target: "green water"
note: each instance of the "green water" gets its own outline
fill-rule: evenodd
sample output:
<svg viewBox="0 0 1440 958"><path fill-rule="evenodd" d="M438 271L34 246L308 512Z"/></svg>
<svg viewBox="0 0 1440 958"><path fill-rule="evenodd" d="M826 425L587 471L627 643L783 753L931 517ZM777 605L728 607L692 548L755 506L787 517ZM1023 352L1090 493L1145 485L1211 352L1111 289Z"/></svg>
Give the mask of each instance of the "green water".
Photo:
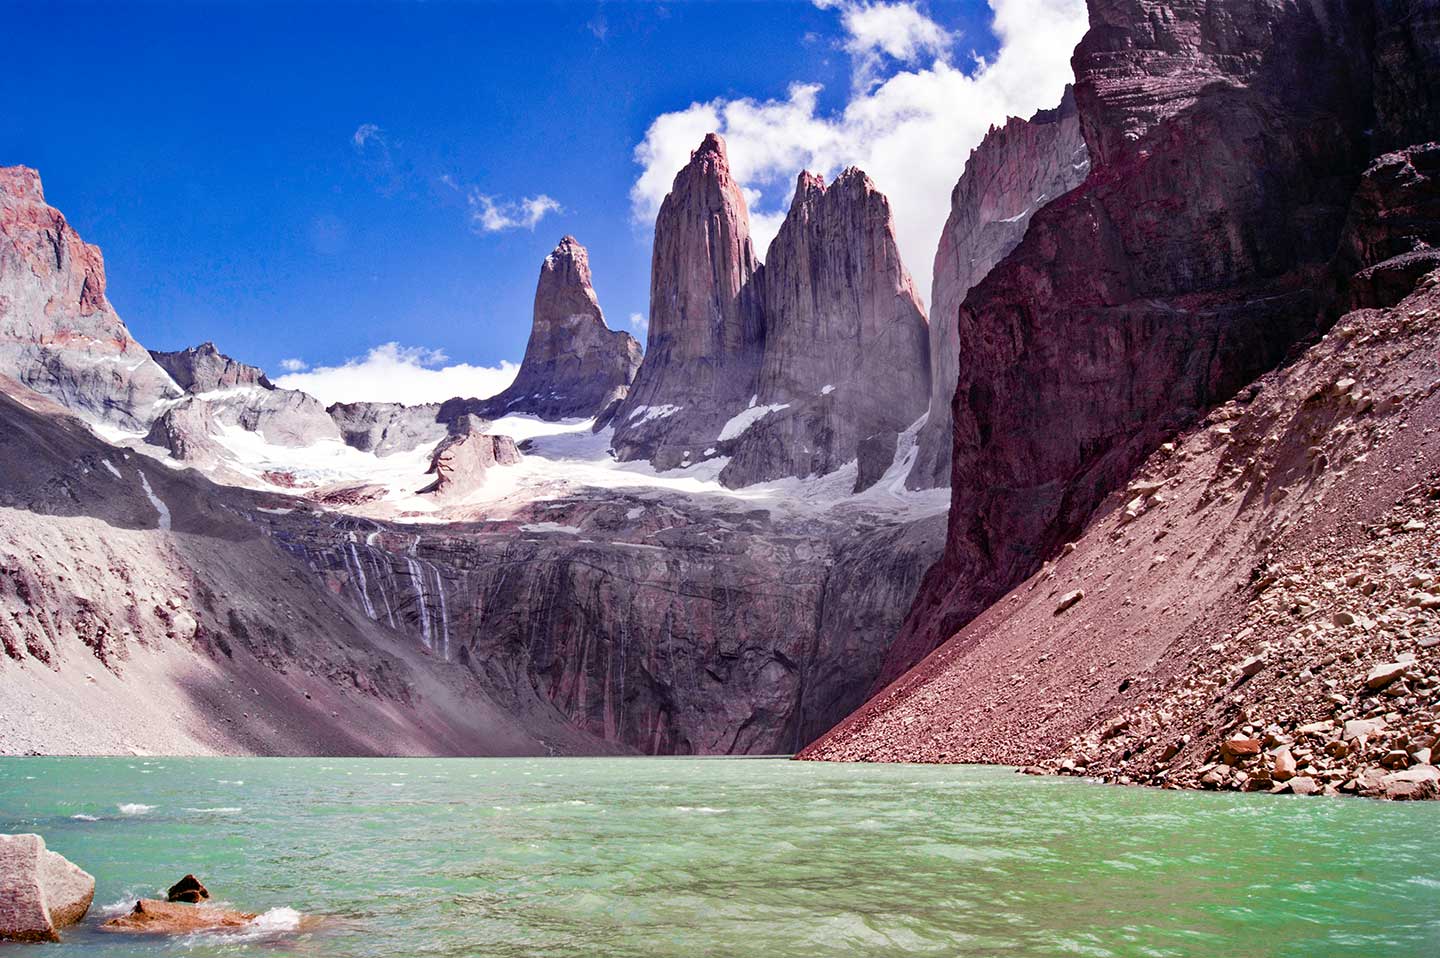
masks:
<svg viewBox="0 0 1440 958"><path fill-rule="evenodd" d="M5 956L483 956L1106 956L1435 956L1440 951L1440 805L1162 792L1020 776L998 768L828 765L771 760L601 759L504 760L72 759L0 759L0 832L33 831L97 877L96 910L58 945L0 945ZM316 927L287 932L289 912L270 912L274 932L142 941L96 933L97 913L157 891L191 870L220 898L251 911L292 908L324 918Z"/></svg>

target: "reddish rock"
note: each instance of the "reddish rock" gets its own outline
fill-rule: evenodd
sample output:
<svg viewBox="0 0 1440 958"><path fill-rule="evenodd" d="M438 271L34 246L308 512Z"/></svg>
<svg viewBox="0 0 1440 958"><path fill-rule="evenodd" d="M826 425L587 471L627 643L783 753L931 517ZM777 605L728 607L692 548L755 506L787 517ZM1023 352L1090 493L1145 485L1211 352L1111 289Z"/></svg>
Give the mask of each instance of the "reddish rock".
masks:
<svg viewBox="0 0 1440 958"><path fill-rule="evenodd" d="M435 448L427 474L436 476L434 482L420 490L420 494L434 495L438 498L457 498L483 486L488 472L495 467L519 463L522 457L512 437L468 430L444 440Z"/></svg>
<svg viewBox="0 0 1440 958"><path fill-rule="evenodd" d="M958 377L959 349L957 322L960 307L970 289L1019 244L1035 211L1080 185L1090 168L1072 88L1068 86L1058 108L1039 111L1027 120L1011 116L1002 127L993 127L966 160L964 171L951 194L950 213L941 234L934 260L930 322L931 393L926 424L918 433L917 456L906 482L911 489L949 485L952 444L951 409Z"/></svg>
<svg viewBox="0 0 1440 958"><path fill-rule="evenodd" d="M180 880L170 887L167 892L167 901L172 902L197 903L210 897L208 890L193 874L187 874Z"/></svg>
<svg viewBox="0 0 1440 958"><path fill-rule="evenodd" d="M739 185L730 173L724 142L717 134L709 134L677 175L656 219L652 265L649 327L644 361L615 417L614 448L620 459L648 458L659 468L679 466L688 451L696 458L716 440L725 421L744 408L755 392L764 342L763 283L750 236L748 213Z"/></svg>
<svg viewBox="0 0 1440 958"><path fill-rule="evenodd" d="M153 417L157 400L178 396L178 388L132 337L105 297L105 273L100 249L83 241L60 212L46 204L38 172L18 166L0 168L0 372L82 414L133 430L146 428Z"/></svg>
<svg viewBox="0 0 1440 958"><path fill-rule="evenodd" d="M141 898L129 913L106 922L99 927L101 931L120 933L147 934L189 934L205 931L230 930L241 928L257 918L256 914L205 905L195 905Z"/></svg>

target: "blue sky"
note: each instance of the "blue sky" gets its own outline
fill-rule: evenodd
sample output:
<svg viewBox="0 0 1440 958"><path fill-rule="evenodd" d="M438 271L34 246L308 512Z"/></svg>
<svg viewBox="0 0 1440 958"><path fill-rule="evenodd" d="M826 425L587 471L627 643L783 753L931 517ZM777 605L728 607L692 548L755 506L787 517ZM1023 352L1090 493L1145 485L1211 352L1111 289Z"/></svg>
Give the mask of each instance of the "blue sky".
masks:
<svg viewBox="0 0 1440 958"><path fill-rule="evenodd" d="M1013 69L983 85L1002 49L986 3L893 4L827 0L824 7L809 3L305 4L8 5L6 10L9 95L0 122L0 163L38 167L50 202L106 254L110 298L137 338L152 348L176 348L206 339L278 375L282 359L331 366L393 341L430 360L491 366L523 354L538 264L563 233L574 233L590 250L597 291L612 327L647 312L652 211L677 166L707 127L722 126L757 213L757 232L773 231L800 165L838 167L859 158L885 168L881 145L914 109L899 100L929 97L929 124L963 126L956 139L937 138L934 183L912 205L933 201L941 216L967 151L989 122L1058 101L1057 70L1035 79L1016 48ZM1049 59L1068 56L1078 0L996 0L1018 22L1044 11L1059 35ZM928 281L924 216L916 220L906 264ZM885 97L911 76L929 77L930 91ZM952 85L943 92L934 71L943 67ZM522 203L543 214L531 229ZM892 154L915 153L901 138ZM898 190L907 176L888 171Z"/></svg>

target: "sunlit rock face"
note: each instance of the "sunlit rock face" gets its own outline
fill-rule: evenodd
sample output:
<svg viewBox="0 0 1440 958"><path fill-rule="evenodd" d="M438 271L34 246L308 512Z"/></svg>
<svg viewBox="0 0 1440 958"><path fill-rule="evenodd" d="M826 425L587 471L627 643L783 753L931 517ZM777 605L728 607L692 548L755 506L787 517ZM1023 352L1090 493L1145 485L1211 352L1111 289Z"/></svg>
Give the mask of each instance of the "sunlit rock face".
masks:
<svg viewBox="0 0 1440 958"><path fill-rule="evenodd" d="M648 459L660 468L672 468L712 447L726 422L748 404L756 389L765 339L763 277L751 242L748 213L738 184L731 175L723 139L711 133L679 173L657 216L652 267L649 327L646 354L627 397L615 415L614 450L620 459Z"/></svg>
<svg viewBox="0 0 1440 958"><path fill-rule="evenodd" d="M144 431L165 401L181 393L169 376L132 337L105 297L105 273L101 250L82 241L60 212L46 204L38 172L24 166L0 168L0 372L90 417L129 431Z"/></svg>
<svg viewBox="0 0 1440 958"><path fill-rule="evenodd" d="M608 328L593 287L587 250L573 236L565 236L542 264L535 295L531 332L522 364L514 382L500 394L484 401L463 403L464 410L490 419L518 412L549 420L603 416L625 397L642 359L639 344L630 334ZM444 418L452 418L458 404L448 404Z"/></svg>
<svg viewBox="0 0 1440 958"><path fill-rule="evenodd" d="M239 362L225 355L210 341L200 345L177 351L149 351L150 356L162 367L181 388L190 393L203 393L250 386L269 390L275 388L260 368Z"/></svg>
<svg viewBox="0 0 1440 958"><path fill-rule="evenodd" d="M1058 108L1038 112L1028 120L1011 116L1002 127L993 127L967 160L964 171L951 194L951 208L934 258L930 328L931 393L926 423L919 433L916 459L906 481L912 489L949 485L952 438L951 410L959 369L958 312L969 290L1018 245L1036 211L1081 184L1090 168L1072 89L1068 87Z"/></svg>
<svg viewBox="0 0 1440 958"><path fill-rule="evenodd" d="M724 450L732 457L721 480L734 487L787 476L824 475L857 458L861 440L884 436L893 451L897 435L924 413L929 391L928 329L912 280L900 260L888 201L861 170L849 168L828 185L817 174L801 173L788 216L769 248L764 269L766 337L754 404L769 409Z"/></svg>

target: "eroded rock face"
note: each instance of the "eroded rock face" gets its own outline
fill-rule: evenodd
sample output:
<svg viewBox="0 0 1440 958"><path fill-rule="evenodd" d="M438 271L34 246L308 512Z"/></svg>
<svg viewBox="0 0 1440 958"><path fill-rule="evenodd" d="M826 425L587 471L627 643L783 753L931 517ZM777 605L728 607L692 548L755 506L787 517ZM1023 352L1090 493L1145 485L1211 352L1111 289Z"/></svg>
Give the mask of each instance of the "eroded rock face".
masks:
<svg viewBox="0 0 1440 958"><path fill-rule="evenodd" d="M448 434L447 423L441 420L441 404L434 403L415 406L406 406L396 403L355 402L333 404L326 410L337 425L345 443L363 452L372 452L381 456L413 449L423 444L439 442Z"/></svg>
<svg viewBox="0 0 1440 958"><path fill-rule="evenodd" d="M628 395L615 416L614 450L620 459L649 459L660 469L678 466L689 452L695 460L717 438L725 421L745 407L756 390L765 337L763 280L750 238L748 212L739 187L730 172L722 138L710 133L677 177L657 216L652 266L650 322L645 357Z"/></svg>
<svg viewBox="0 0 1440 958"><path fill-rule="evenodd" d="M1012 116L1002 127L993 127L967 160L965 169L951 194L951 210L941 235L934 262L930 323L931 394L926 423L918 435L916 459L906 483L912 489L949 485L952 438L951 406L958 377L958 313L968 291L1020 243L1035 211L1081 184L1090 168L1072 88L1068 86L1058 108L1038 112L1028 120Z"/></svg>
<svg viewBox="0 0 1440 958"><path fill-rule="evenodd" d="M494 467L516 464L521 461L521 455L514 440L510 436L488 434L478 430L466 429L441 441L434 451L428 473L436 477L432 484L421 490L422 494L432 495L439 499L452 499L461 497L485 484L487 473Z"/></svg>
<svg viewBox="0 0 1440 958"><path fill-rule="evenodd" d="M128 430L143 431L158 412L159 401L180 395L178 387L130 334L105 297L105 273L100 249L82 241L60 212L46 204L37 171L19 166L0 169L0 372L82 414Z"/></svg>
<svg viewBox="0 0 1440 958"><path fill-rule="evenodd" d="M1283 358L1292 345L1328 321L1323 279L1367 154L1366 132L1373 120L1368 11L1336 0L1323 4L1174 2L1159 17L1146 0L1092 0L1090 30L1076 51L1076 102L1094 170L1082 186L1037 212L1021 244L968 295L957 319L959 370L955 396L951 525L945 561L929 576L885 673L892 679L1031 572L1083 526L1107 492L1121 485L1150 451Z"/></svg>
<svg viewBox="0 0 1440 958"><path fill-rule="evenodd" d="M227 426L257 434L268 444L290 447L306 447L323 440L342 438L339 428L318 400L304 392L283 389L239 388L203 396L196 393L169 405L153 423L146 437L146 443L167 448L174 457L196 465L211 465L233 458L235 454L218 441Z"/></svg>
<svg viewBox="0 0 1440 958"><path fill-rule="evenodd" d="M190 393L202 393L244 387L275 388L261 369L237 361L221 353L212 342L178 351L149 351L150 356L162 367L181 388Z"/></svg>
<svg viewBox="0 0 1440 958"><path fill-rule="evenodd" d="M24 941L55 941L59 939L57 929L78 922L86 913L93 899L95 879L57 853L48 850L42 837L36 834L0 835L0 939Z"/></svg>
<svg viewBox="0 0 1440 958"><path fill-rule="evenodd" d="M758 405L771 408L721 450L733 457L720 476L732 488L786 476L823 475L858 457L859 442L872 437L893 439L925 411L929 390L928 330L925 316L896 246L889 203L862 171L850 167L827 186L817 174L801 173L787 218L769 249L764 271L766 335L757 389Z"/></svg>
<svg viewBox="0 0 1440 958"><path fill-rule="evenodd" d="M550 420L599 416L625 397L642 359L639 343L626 332L608 329L592 285L587 250L573 236L565 236L542 265L535 295L532 328L521 367L514 382L505 391L481 403L467 402L464 409L492 419L511 413L523 413Z"/></svg>

